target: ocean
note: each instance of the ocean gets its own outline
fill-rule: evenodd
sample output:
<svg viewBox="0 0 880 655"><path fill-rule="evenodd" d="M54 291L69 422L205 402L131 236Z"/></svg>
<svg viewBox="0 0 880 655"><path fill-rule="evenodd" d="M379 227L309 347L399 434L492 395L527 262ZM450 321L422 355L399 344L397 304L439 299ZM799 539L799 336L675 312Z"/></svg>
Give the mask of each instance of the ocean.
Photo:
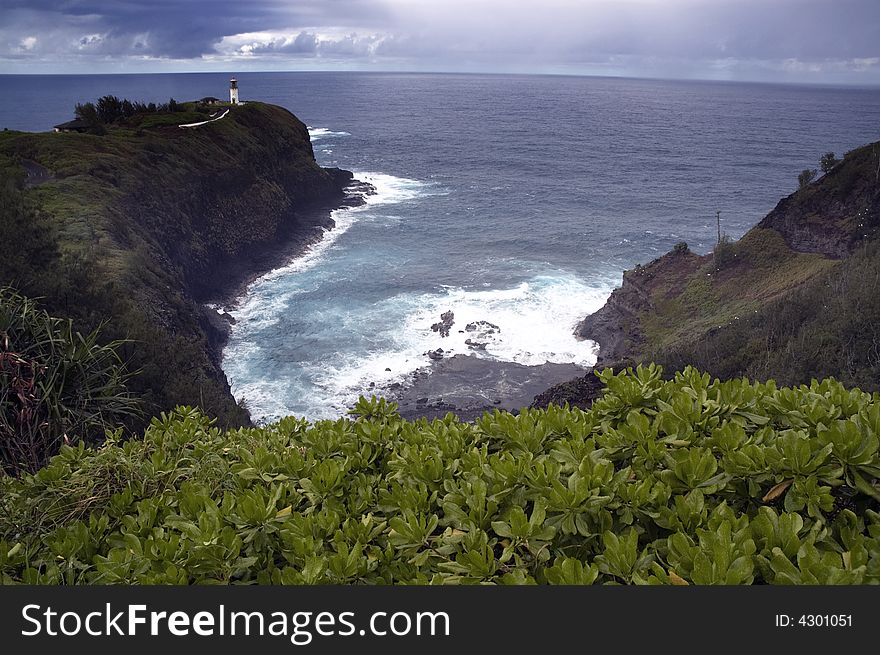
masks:
<svg viewBox="0 0 880 655"><path fill-rule="evenodd" d="M383 387L431 363L426 353L435 350L531 365L549 362L589 365L595 361L596 344L573 339L574 323L600 307L629 267L652 260L683 240L696 252L707 253L716 239L716 211L724 233L737 239L795 188L800 170L818 167L819 156L831 150L838 155L880 137L880 89L581 77L350 73L238 73L241 100L259 100L286 106L308 125L319 164L347 168L377 189L364 206L334 212L336 227L302 257L256 280L230 312L237 319L222 361L236 398L244 398L255 419L267 422L290 413L315 419L339 417L372 382ZM1 76L0 129L45 130L72 117L73 104L109 94L145 101L185 100L210 95L226 98L229 74L163 74L98 76ZM430 329L445 311L452 311L456 321L448 337ZM473 351L465 341L476 333L486 349Z"/></svg>

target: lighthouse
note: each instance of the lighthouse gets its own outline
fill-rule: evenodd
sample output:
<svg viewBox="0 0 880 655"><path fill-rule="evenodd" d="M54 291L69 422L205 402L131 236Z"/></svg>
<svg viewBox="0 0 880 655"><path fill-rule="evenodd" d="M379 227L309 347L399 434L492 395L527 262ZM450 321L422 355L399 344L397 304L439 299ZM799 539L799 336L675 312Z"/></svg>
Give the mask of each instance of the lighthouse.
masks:
<svg viewBox="0 0 880 655"><path fill-rule="evenodd" d="M238 88L236 79L232 78L230 81L230 87L229 91L230 101L231 104L235 105L239 104Z"/></svg>

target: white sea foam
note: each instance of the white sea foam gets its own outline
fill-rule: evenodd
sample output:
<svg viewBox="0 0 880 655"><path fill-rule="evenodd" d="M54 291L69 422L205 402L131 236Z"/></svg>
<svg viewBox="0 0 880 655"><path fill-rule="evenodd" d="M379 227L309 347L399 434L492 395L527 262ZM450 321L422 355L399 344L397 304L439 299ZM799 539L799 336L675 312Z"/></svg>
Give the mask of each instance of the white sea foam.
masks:
<svg viewBox="0 0 880 655"><path fill-rule="evenodd" d="M399 316L399 322L387 335L387 347L327 366L320 376L324 383L340 388L363 388L365 382L388 383L430 363L425 352L442 348L445 355L470 354L489 359L532 365L554 362L591 366L596 362L597 346L593 341L578 341L573 334L576 323L588 314L599 309L618 281L609 278L592 285L569 274L561 273L535 277L512 288L478 290L445 286L432 293L399 295L376 307L376 312L383 315ZM444 337L431 329L445 311L453 311L454 323L449 335ZM470 347L476 344L485 344L485 349ZM468 324L475 324L472 330L467 330Z"/></svg>
<svg viewBox="0 0 880 655"><path fill-rule="evenodd" d="M596 358L596 348L593 342L575 340L573 330L578 321L601 307L614 285L612 280L604 280L592 285L570 274L560 272L536 276L512 288L479 290L449 289L420 299L418 309L407 316L405 329L419 335L419 340L429 348L439 348L456 353L470 353L492 359L530 365L552 362L563 363L571 362L585 366L594 365ZM444 311L452 311L456 320L447 338L430 329ZM469 347L465 340L485 344L485 350ZM474 330L467 331L468 324L477 324ZM487 328L481 321L492 324L495 328Z"/></svg>
<svg viewBox="0 0 880 655"><path fill-rule="evenodd" d="M255 364L264 354L258 345L246 339L228 352L227 369L236 397L246 398L256 420L270 421L291 413L303 414L313 420L341 416L361 394L370 393L370 382L381 388L396 381L402 381L415 371L429 364L426 351L442 348L446 356L462 353L489 359L531 365L548 362L575 363L588 367L596 362L597 346L593 341L577 341L572 333L578 321L601 306L619 280L608 278L589 283L565 272L538 276L511 288L489 289L469 289L446 286L427 294L400 294L374 306L361 317L366 326L378 326L377 317L382 317L383 332L374 335L376 346L369 352L354 352L343 349L319 362L305 363L296 371L297 379L290 379L282 372L269 379L254 377ZM430 329L444 311L453 311L455 320L449 335L445 337ZM494 332L483 324L468 332L468 323L489 322L498 328ZM485 343L485 350L472 350L465 342ZM297 390L304 391L303 381L307 381L307 397L296 397Z"/></svg>
<svg viewBox="0 0 880 655"><path fill-rule="evenodd" d="M340 237L359 221L372 217L376 207L403 203L414 200L424 193L431 193L434 186L424 182L376 172L355 172L354 179L371 184L374 192L364 196L364 204L351 208L335 210L331 215L336 226L324 231L321 239L309 246L305 252L285 265L258 278L250 284L236 306L225 309L235 318L229 341L223 355L223 366L236 396L246 398L252 408L254 417L263 419L286 415L289 411L285 402L290 397L291 383L282 378L254 379L254 372L260 370L260 362L266 357L259 344L259 332L276 324L290 309L297 295L313 289L321 279L300 275L317 266L335 251L345 249L338 244ZM334 388L325 399L328 408L335 407L333 397L340 396L338 385L333 383ZM320 402L320 389L315 399ZM400 220L398 216L391 216L394 221Z"/></svg>
<svg viewBox="0 0 880 655"><path fill-rule="evenodd" d="M477 290L445 286L429 294L401 294L373 307L371 312L362 317L365 325L376 325L375 317L382 316L387 326L383 334L376 334L377 347L370 352L339 352L321 362L305 365L301 372L311 382L307 402L284 403L290 399L291 387L277 380L251 381L234 390L248 399L255 417L271 421L290 412L295 404L298 411L313 419L338 417L355 402L359 395L370 392L370 382L380 389L391 383L405 380L415 371L430 364L426 351L442 348L446 355L470 354L487 359L533 365L549 362L568 363L590 366L596 362L597 346L593 341L577 341L572 333L577 322L600 307L619 280L608 278L588 283L570 274L560 272L535 277L512 288ZM448 337L430 329L444 311L453 311L455 321ZM466 326L484 320L498 328L487 328L484 324L469 332ZM485 345L485 350L473 350L464 342L468 339Z"/></svg>
<svg viewBox="0 0 880 655"><path fill-rule="evenodd" d="M290 378L283 370L266 377L259 373L268 356L249 332L262 328L289 309L291 300L300 291L285 285L267 285L267 291L279 286L287 290L276 295L253 292L238 312L224 366L237 398L246 398L255 420L270 421L294 412L314 419L340 417L362 393L370 393L372 382L378 390L394 382L404 381L415 371L431 363L426 351L442 348L445 356L469 354L488 359L534 365L549 362L594 365L598 347L593 341L579 341L572 335L577 321L599 309L619 280L611 276L588 282L569 273L558 271L541 274L510 288L466 288L444 285L426 294L398 294L363 311L357 318L372 335L373 348L362 352L342 347L335 354L323 356L319 362L302 362ZM430 328L446 310L454 313L454 325L446 338ZM466 342L469 338L474 343L485 344L485 349L471 349ZM466 330L470 323L477 324L476 329Z"/></svg>
<svg viewBox="0 0 880 655"><path fill-rule="evenodd" d="M406 205L428 194L442 194L447 191L437 184L361 170L354 178L370 184L376 192L366 196L363 206L332 212L335 225L296 259L254 281L236 307L227 309L236 319L224 356L224 367L236 398L245 398L256 421L270 421L295 412L313 419L338 417L363 393L403 379L431 362L425 352L442 348L445 355L470 354L489 359L532 365L548 362L572 362L586 366L596 363L596 343L576 340L572 334L577 321L600 307L619 280L613 277L588 282L566 271L548 270L507 289L485 281L466 288L453 285L439 285L429 292L398 294L352 313L346 308L331 311L332 315L306 318L316 330L334 334L340 345L336 352L325 352L318 358L280 365L266 340L278 339L276 324L296 310L299 296L319 289L344 256L349 240L340 238L359 222L377 222L391 226L407 217ZM430 329L444 311L453 311L455 321L447 338ZM312 141L348 135L325 128L309 128ZM465 341L469 339L483 347L472 350ZM359 340L357 346L346 343L347 338ZM468 332L469 323L480 324ZM488 271L494 262L486 261Z"/></svg>
<svg viewBox="0 0 880 655"><path fill-rule="evenodd" d="M343 131L333 131L327 128L320 127L314 128L309 126L307 127L310 138L313 141L326 138L350 136L350 133Z"/></svg>
<svg viewBox="0 0 880 655"><path fill-rule="evenodd" d="M305 252L288 263L263 275L250 284L237 306L228 310L236 320L233 335L245 329L261 329L276 323L288 307L292 298L303 290L300 286L288 283L292 277L314 267L329 253L336 249L339 238L360 220L369 215L375 206L392 204L414 199L427 188L427 184L421 181L372 172L355 172L355 179L371 184L375 190L373 194L365 196L363 206L336 210L331 213L335 226L324 231L322 238L308 247ZM280 285L275 282L283 278L287 284Z"/></svg>

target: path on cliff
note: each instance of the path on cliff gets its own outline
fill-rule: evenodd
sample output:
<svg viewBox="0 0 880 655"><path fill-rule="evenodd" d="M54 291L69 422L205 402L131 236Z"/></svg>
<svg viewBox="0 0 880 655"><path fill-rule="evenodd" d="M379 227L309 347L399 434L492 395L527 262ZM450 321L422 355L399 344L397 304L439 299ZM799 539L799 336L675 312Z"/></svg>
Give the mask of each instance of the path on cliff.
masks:
<svg viewBox="0 0 880 655"><path fill-rule="evenodd" d="M202 125L220 120L226 116L229 113L230 109L226 109L223 114L215 118L210 119L205 121L187 124L180 124L179 127L182 128L188 128L197 127Z"/></svg>

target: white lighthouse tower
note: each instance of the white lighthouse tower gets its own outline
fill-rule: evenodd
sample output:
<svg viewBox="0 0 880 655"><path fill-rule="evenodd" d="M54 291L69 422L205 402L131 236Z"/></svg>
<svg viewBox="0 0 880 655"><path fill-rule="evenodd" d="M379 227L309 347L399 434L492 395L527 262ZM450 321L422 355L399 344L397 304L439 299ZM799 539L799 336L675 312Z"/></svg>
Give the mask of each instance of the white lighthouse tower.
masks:
<svg viewBox="0 0 880 655"><path fill-rule="evenodd" d="M231 104L235 105L239 104L239 99L237 81L234 77L230 81L230 87L229 91L230 101Z"/></svg>

